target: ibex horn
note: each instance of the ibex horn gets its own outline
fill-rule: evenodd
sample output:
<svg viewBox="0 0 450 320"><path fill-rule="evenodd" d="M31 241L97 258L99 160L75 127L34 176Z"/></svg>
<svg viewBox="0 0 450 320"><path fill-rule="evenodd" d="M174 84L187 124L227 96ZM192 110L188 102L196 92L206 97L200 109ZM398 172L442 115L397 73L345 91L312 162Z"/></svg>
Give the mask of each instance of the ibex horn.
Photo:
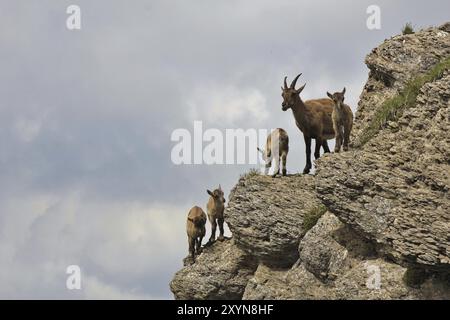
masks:
<svg viewBox="0 0 450 320"><path fill-rule="evenodd" d="M287 82L287 75L284 79L284 88L287 89L288 89Z"/></svg>
<svg viewBox="0 0 450 320"><path fill-rule="evenodd" d="M290 86L291 89L295 89L295 88L297 81L302 74L301 72L293 81L291 84L291 88Z"/></svg>

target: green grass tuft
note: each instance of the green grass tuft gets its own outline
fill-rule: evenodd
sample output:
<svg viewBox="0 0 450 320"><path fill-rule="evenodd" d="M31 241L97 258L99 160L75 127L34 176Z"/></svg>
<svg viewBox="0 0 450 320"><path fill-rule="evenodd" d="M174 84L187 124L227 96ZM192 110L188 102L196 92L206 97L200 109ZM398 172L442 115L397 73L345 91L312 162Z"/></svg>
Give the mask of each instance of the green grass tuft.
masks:
<svg viewBox="0 0 450 320"><path fill-rule="evenodd" d="M402 32L402 34L405 35L414 34L414 28L412 24L413 23L405 23L407 24L403 27Z"/></svg>
<svg viewBox="0 0 450 320"><path fill-rule="evenodd" d="M323 216L327 210L326 206L321 205L316 207L315 207L308 211L303 218L303 220L302 225L304 234L314 227L317 223L319 219Z"/></svg>
<svg viewBox="0 0 450 320"><path fill-rule="evenodd" d="M442 77L442 76L445 71L450 69L450 57L447 57L437 64L431 70L424 74L420 74L408 82L402 92L401 92L394 97L384 102L380 108L376 112L368 127L362 132L360 140L360 146L364 145L369 141L385 126L388 121L395 121L399 119L407 108L414 106L416 100L421 88L427 83L432 82Z"/></svg>

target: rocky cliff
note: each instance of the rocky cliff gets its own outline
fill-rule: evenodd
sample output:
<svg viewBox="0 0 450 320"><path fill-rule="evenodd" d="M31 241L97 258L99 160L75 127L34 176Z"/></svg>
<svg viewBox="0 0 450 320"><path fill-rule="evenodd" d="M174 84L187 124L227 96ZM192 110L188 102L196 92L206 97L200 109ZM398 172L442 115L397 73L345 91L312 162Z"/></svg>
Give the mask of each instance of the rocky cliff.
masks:
<svg viewBox="0 0 450 320"><path fill-rule="evenodd" d="M233 234L233 239L207 247L195 264L185 267L176 274L170 285L176 299L450 299L450 71L450 23L438 28L430 28L413 34L393 37L371 52L365 59L370 71L368 81L361 96L352 136L353 148L347 153L326 155L316 162L317 171L315 176L297 175L275 179L255 174L243 176L231 193L226 213L226 220Z"/></svg>

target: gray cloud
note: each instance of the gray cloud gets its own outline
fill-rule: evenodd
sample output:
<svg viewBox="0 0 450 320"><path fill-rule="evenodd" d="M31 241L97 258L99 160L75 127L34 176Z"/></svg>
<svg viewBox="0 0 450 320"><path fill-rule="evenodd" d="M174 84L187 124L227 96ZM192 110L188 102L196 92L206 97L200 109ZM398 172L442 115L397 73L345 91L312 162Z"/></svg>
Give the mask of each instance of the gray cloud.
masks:
<svg viewBox="0 0 450 320"><path fill-rule="evenodd" d="M303 71L302 81L307 83L304 99L324 96L325 92L347 87L349 103L355 108L367 74L363 57L385 38L398 33L404 23L410 21L420 28L445 22L450 5L441 1L376 1L382 9L382 31L370 31L365 27L366 9L371 1L237 1L95 1L77 0L82 10L82 31L72 32L65 29L65 9L73 1L4 1L0 3L0 146L0 298L171 298L167 284L186 253L184 218L193 204L204 205L207 200L206 189L221 183L228 193L238 176L252 166L175 166L170 162L171 132L180 127L192 130L193 120L203 120L205 128L286 128L293 139L287 168L295 173L304 167L303 140L290 113L281 112L280 86L285 75L291 78ZM65 289L65 266L76 263L83 268L84 290L75 294Z"/></svg>

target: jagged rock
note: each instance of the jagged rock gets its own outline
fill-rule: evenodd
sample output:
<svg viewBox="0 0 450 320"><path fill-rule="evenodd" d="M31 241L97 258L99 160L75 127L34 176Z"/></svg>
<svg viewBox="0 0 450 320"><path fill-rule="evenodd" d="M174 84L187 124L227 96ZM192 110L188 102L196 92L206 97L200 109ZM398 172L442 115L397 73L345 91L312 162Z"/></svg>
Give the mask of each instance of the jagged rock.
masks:
<svg viewBox="0 0 450 320"><path fill-rule="evenodd" d="M248 280L253 274L257 266L257 264L251 256L246 255L243 251L236 247L233 240L227 240L223 242L216 242L210 247L205 248L203 252L196 260L194 264L186 266L181 270L177 272L170 284L170 287L176 299L189 300L232 300L241 299Z"/></svg>
<svg viewBox="0 0 450 320"><path fill-rule="evenodd" d="M450 187L450 140L448 134L450 130L450 106L448 102L450 95L450 74L446 73L443 78L425 85L422 89L415 106L407 110L398 122L400 128L383 130L363 148L345 154L327 156L319 161L316 183L319 196L327 207L344 222L378 243L384 245L384 253L390 256L399 263L419 264L436 269L450 270L450 197L448 192Z"/></svg>
<svg viewBox="0 0 450 320"><path fill-rule="evenodd" d="M336 278L344 267L347 261L348 251L345 247L336 241L333 237L333 233L343 227L342 223L337 219L338 218L327 211L314 228L308 232L302 240L299 247L300 260L306 270L312 273L318 278L323 280Z"/></svg>
<svg viewBox="0 0 450 320"><path fill-rule="evenodd" d="M309 272L301 265L293 269L274 269L261 264L258 268L254 276L249 281L243 297L244 300L307 300L324 299L325 296L328 299L334 299L328 286L316 278L313 274Z"/></svg>
<svg viewBox="0 0 450 320"><path fill-rule="evenodd" d="M442 59L446 57L450 56L450 30L446 27L449 23L439 28L429 28L415 33L411 35L402 35L396 36L386 41L367 56L366 63L370 71L369 78L365 86L358 105L358 109L355 116L355 121L352 133L352 144L356 146L360 145L361 132L366 129L376 110L386 100L394 96L410 80L416 75L427 71Z"/></svg>
<svg viewBox="0 0 450 320"><path fill-rule="evenodd" d="M440 279L427 279L422 285L417 288L408 287L403 279L406 269L401 266L381 258L376 258L376 253L371 243L366 241L362 241L359 235L342 223L332 214L326 213L303 239L300 248L308 248L312 245L318 246L324 238L325 242L312 255L301 254L299 264L289 269L276 269L260 265L252 278L248 282L243 298L248 300L271 299L291 300L296 299L377 299L381 300L404 299L450 299L450 288ZM332 276L324 277L324 273ZM333 248L339 252L333 253ZM315 266L311 269L311 263ZM377 275L379 271L379 279Z"/></svg>
<svg viewBox="0 0 450 320"><path fill-rule="evenodd" d="M439 28L440 30L450 33L450 22L448 22L446 23L440 27Z"/></svg>
<svg viewBox="0 0 450 320"><path fill-rule="evenodd" d="M302 222L304 214L313 208L320 205L314 190L314 177L305 175L297 175L274 179L272 177L257 175L249 175L242 178L231 192L229 204L225 212L225 217L237 245L248 253L254 256L259 260L268 264L286 266L291 266L298 258L297 248L302 234Z"/></svg>
<svg viewBox="0 0 450 320"><path fill-rule="evenodd" d="M447 24L438 28L431 28L408 35L394 37L372 51L366 60L370 70L369 78L361 96L352 136L353 147L350 152L326 155L316 163L316 176L293 176L274 179L253 174L242 177L232 192L225 217L233 234L234 242L217 243L204 251L195 264L178 272L170 285L177 299L221 299L232 298L255 299L450 299L450 75L448 71L421 88L415 104L406 109L396 120L389 121L363 145L361 138L374 115L386 99L393 97L414 77L431 69L437 62L450 55L450 30ZM322 203L329 209L310 231L302 230L303 217Z"/></svg>
<svg viewBox="0 0 450 320"><path fill-rule="evenodd" d="M450 273L450 198L448 193L450 186L450 142L448 134L450 130L450 74L446 71L439 80L424 85L420 90L416 105L407 108L397 122L389 123L363 147L358 142L372 117L386 99L391 97L404 87L408 80L429 70L443 58L450 56L450 33L445 25L439 28L431 28L411 35L394 37L377 48L367 57L366 62L372 71L360 101L353 136L357 149L345 154L326 156L318 162L317 179L317 193L326 206L345 223L382 246L384 253L399 263L416 264ZM376 70L382 70L383 75L396 81L390 84L380 80Z"/></svg>

